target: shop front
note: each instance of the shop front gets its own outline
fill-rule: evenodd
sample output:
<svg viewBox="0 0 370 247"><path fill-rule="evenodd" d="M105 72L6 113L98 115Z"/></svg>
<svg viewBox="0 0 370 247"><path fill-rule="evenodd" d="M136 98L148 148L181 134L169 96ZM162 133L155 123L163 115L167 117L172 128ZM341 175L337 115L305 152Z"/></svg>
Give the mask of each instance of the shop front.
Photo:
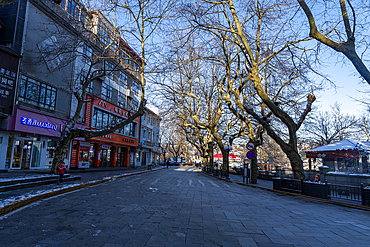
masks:
<svg viewBox="0 0 370 247"><path fill-rule="evenodd" d="M0 163L0 169L25 169L50 168L55 155L55 151L62 128L66 125L67 119L58 118L50 115L42 114L38 112L17 106L18 107L14 107L14 114L9 119L7 131L3 131L0 133L2 137L2 144L6 149L5 163ZM68 167L69 164L69 151L68 151L64 161ZM78 127L83 127L82 125L78 125Z"/></svg>
<svg viewBox="0 0 370 247"><path fill-rule="evenodd" d="M96 137L83 141L74 141L72 146L71 163L71 169L83 169L93 167L126 167L130 165L130 151L132 147L135 147L136 139L122 136L123 135L113 134L114 133L101 137Z"/></svg>
<svg viewBox="0 0 370 247"><path fill-rule="evenodd" d="M133 122L114 132L100 137L95 137L81 141L74 141L72 146L71 157L71 169L81 169L92 167L126 167L130 165L130 156L132 156L132 149L136 148L138 144L138 134L139 118L136 118ZM88 129L97 130L103 127L108 123L112 121L119 121L128 117L129 112L126 110L100 98L94 95L94 99L86 104L86 113L85 117Z"/></svg>

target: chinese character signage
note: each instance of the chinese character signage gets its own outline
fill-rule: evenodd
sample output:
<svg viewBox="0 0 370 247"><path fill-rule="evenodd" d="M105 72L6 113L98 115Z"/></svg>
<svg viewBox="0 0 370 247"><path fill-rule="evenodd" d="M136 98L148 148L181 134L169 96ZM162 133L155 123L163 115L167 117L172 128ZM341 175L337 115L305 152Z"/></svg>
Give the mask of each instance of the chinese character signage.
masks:
<svg viewBox="0 0 370 247"><path fill-rule="evenodd" d="M48 129L57 130L57 125L52 124L48 122L45 122L39 121L36 119L29 118L25 117L21 117L21 121L20 119L21 124L26 125L38 127Z"/></svg>
<svg viewBox="0 0 370 247"><path fill-rule="evenodd" d="M10 115L12 115L13 106L15 90L17 75L18 67L19 55L9 48L8 47L0 46L0 112Z"/></svg>

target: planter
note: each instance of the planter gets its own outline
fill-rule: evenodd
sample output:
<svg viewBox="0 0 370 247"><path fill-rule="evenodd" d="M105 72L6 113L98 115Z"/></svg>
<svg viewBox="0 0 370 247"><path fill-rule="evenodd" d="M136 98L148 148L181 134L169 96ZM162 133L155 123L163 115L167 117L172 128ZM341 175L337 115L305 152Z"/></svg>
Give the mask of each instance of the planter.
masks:
<svg viewBox="0 0 370 247"><path fill-rule="evenodd" d="M282 190L282 179L280 178L274 178L273 181L273 189L278 190Z"/></svg>
<svg viewBox="0 0 370 247"><path fill-rule="evenodd" d="M370 188L364 188L363 191L363 196L362 201L363 199L363 205L368 206L370 206Z"/></svg>
<svg viewBox="0 0 370 247"><path fill-rule="evenodd" d="M330 192L326 185L325 184L313 183L308 182L304 182L303 185L303 194L309 196L325 199L329 198L328 194L330 194Z"/></svg>

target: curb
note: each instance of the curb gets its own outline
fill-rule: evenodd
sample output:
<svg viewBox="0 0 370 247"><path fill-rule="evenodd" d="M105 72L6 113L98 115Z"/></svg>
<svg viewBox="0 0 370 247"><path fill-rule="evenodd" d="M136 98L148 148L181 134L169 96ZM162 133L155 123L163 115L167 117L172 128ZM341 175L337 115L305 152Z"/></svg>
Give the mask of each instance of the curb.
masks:
<svg viewBox="0 0 370 247"><path fill-rule="evenodd" d="M56 190L24 199L15 201L10 203L9 203L3 207L0 207L0 215L2 215L10 212L16 209L36 201L64 193L76 190L87 187L106 182L111 181L115 179L120 178L136 175L142 174L154 171L165 169L166 168L157 168L159 169L149 170L121 175L117 176L111 176L108 178L100 180L85 183L62 189Z"/></svg>
<svg viewBox="0 0 370 247"><path fill-rule="evenodd" d="M357 205L348 203L334 201L320 198L308 196L290 192L283 191L272 189L262 187L254 185L235 181L231 181L212 175L202 172L202 173L207 175L213 177L229 182L236 183L236 184L250 187L265 190L267 191L279 193L287 195L300 197L304 198L311 199L328 203L342 206L359 209L363 210L370 211L370 206Z"/></svg>

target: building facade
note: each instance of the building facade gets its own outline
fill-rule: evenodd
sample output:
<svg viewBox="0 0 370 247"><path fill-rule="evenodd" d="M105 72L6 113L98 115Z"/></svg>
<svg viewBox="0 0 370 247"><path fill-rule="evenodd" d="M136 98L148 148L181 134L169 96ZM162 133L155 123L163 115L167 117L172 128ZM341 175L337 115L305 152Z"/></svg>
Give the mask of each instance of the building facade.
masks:
<svg viewBox="0 0 370 247"><path fill-rule="evenodd" d="M159 117L158 108L145 108L145 113L141 117L140 135L139 144L137 148L136 157L136 166L146 166L150 164L157 164L159 161L160 154L159 135L159 131L161 118Z"/></svg>
<svg viewBox="0 0 370 247"><path fill-rule="evenodd" d="M0 69L0 75L7 87L11 88L10 82L13 86L11 112L1 112L0 148L7 151L0 154L0 169L17 169L50 168L61 132L68 123L76 110L77 100L72 93L79 89L88 76L87 71L93 72L104 71L104 74L91 81L86 90L86 101L76 127L96 130L104 128L114 121L125 119L137 110L141 96L141 85L138 72L138 64L142 60L121 37L113 32L114 28L100 12L87 10L78 0L62 0L60 4L50 0L19 0L0 8L0 19L3 24L0 30L0 45L12 50L14 56L20 58L17 68L7 69L3 65ZM72 168L78 168L110 166L126 166L133 164L139 137L140 118L123 128L109 135L89 139L77 138L71 143L64 162ZM91 65L98 54L113 54L104 61Z"/></svg>

